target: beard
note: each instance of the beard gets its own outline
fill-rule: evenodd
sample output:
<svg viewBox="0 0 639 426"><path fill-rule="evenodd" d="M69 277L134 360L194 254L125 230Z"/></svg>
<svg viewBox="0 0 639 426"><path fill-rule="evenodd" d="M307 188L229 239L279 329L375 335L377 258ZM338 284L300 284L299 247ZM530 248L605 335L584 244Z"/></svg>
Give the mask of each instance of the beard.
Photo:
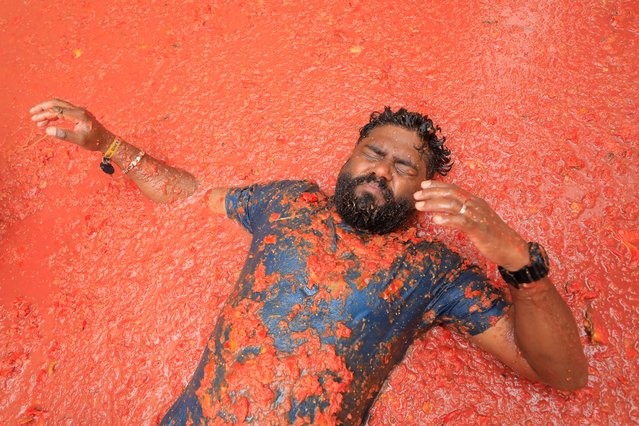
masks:
<svg viewBox="0 0 639 426"><path fill-rule="evenodd" d="M338 177L334 199L337 211L344 222L356 229L378 234L388 233L396 229L410 218L414 211L412 200L405 199L395 200L394 196L385 179L377 177L374 173L364 176L353 178L351 174L346 172L341 172ZM370 182L377 184L384 199L384 203L378 206L374 196L366 191L361 196L356 195L356 190L359 185Z"/></svg>

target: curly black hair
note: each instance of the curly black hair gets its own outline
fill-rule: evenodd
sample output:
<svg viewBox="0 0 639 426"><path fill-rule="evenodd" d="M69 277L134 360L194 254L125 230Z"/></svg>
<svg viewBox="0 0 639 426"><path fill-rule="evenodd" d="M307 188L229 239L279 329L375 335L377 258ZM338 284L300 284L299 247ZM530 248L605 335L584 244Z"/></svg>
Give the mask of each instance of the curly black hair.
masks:
<svg viewBox="0 0 639 426"><path fill-rule="evenodd" d="M410 130L415 130L423 143L417 150L423 155L428 151L430 155L424 155L427 167L427 178L431 179L436 172L443 176L447 175L451 169L453 163L450 157L451 151L444 144L446 140L445 136L438 137L437 133L441 130L439 126L434 125L433 121L426 115L415 112L411 112L402 107L394 113L390 107L386 106L382 112L373 112L370 116L369 122L360 129L360 135L358 142L367 137L374 128L385 125L395 125Z"/></svg>

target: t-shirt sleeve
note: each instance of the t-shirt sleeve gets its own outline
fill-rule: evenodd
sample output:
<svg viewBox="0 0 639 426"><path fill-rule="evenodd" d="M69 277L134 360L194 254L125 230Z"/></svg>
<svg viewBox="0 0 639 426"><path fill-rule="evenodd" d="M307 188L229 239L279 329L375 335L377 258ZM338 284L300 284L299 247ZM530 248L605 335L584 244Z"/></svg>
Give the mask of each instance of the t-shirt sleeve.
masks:
<svg viewBox="0 0 639 426"><path fill-rule="evenodd" d="M442 271L437 280L434 293L433 308L436 317L435 323L451 328L460 333L473 336L482 333L494 325L505 313L509 306L501 291L493 286L478 266L463 261L459 255L451 251L447 251L442 256L440 265Z"/></svg>
<svg viewBox="0 0 639 426"><path fill-rule="evenodd" d="M256 184L244 187L230 189L227 193L225 200L225 206L228 217L237 221L250 232L254 233L260 227L265 225L274 217L284 216L291 207L291 203L300 193L317 188L317 186L307 181L278 181L273 183L263 184Z"/></svg>

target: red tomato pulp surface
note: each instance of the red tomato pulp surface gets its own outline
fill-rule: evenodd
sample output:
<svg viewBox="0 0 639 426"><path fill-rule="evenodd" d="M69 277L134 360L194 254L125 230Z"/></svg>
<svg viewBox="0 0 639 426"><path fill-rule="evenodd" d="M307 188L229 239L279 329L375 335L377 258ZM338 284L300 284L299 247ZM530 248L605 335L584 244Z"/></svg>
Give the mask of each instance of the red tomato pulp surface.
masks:
<svg viewBox="0 0 639 426"><path fill-rule="evenodd" d="M42 136L29 120L28 108L55 95L88 107L108 128L159 158L191 171L207 186L241 185L284 178L312 178L330 192L368 114L387 105L426 112L441 126L457 162L446 179L486 199L524 238L545 244L552 262L551 276L577 318L590 366L590 384L576 393L560 392L522 379L446 330L436 330L417 342L391 376L373 410L370 424L625 424L638 422L638 303L639 281L638 180L639 6L632 0L571 2L482 1L450 2L271 2L169 2L87 1L29 2L6 0L0 6L0 144L0 423L91 424L154 424L174 401L191 376L221 308L240 270L250 237L237 225L186 202L164 207L146 200L120 172L108 177L98 169L99 156ZM426 225L426 231L459 248L501 285L494 265L487 265L462 236ZM590 338L582 325L587 318L592 325Z"/></svg>

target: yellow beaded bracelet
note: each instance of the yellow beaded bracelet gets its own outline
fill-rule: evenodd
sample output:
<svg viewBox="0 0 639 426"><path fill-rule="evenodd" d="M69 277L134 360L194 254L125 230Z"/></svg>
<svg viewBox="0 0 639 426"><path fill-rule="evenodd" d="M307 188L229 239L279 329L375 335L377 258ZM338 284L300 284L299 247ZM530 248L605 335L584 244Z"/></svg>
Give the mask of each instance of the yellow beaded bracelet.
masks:
<svg viewBox="0 0 639 426"><path fill-rule="evenodd" d="M114 168L110 161L113 156L121 145L121 141L116 137L105 153L100 164L100 167L102 171L108 174L114 174Z"/></svg>

